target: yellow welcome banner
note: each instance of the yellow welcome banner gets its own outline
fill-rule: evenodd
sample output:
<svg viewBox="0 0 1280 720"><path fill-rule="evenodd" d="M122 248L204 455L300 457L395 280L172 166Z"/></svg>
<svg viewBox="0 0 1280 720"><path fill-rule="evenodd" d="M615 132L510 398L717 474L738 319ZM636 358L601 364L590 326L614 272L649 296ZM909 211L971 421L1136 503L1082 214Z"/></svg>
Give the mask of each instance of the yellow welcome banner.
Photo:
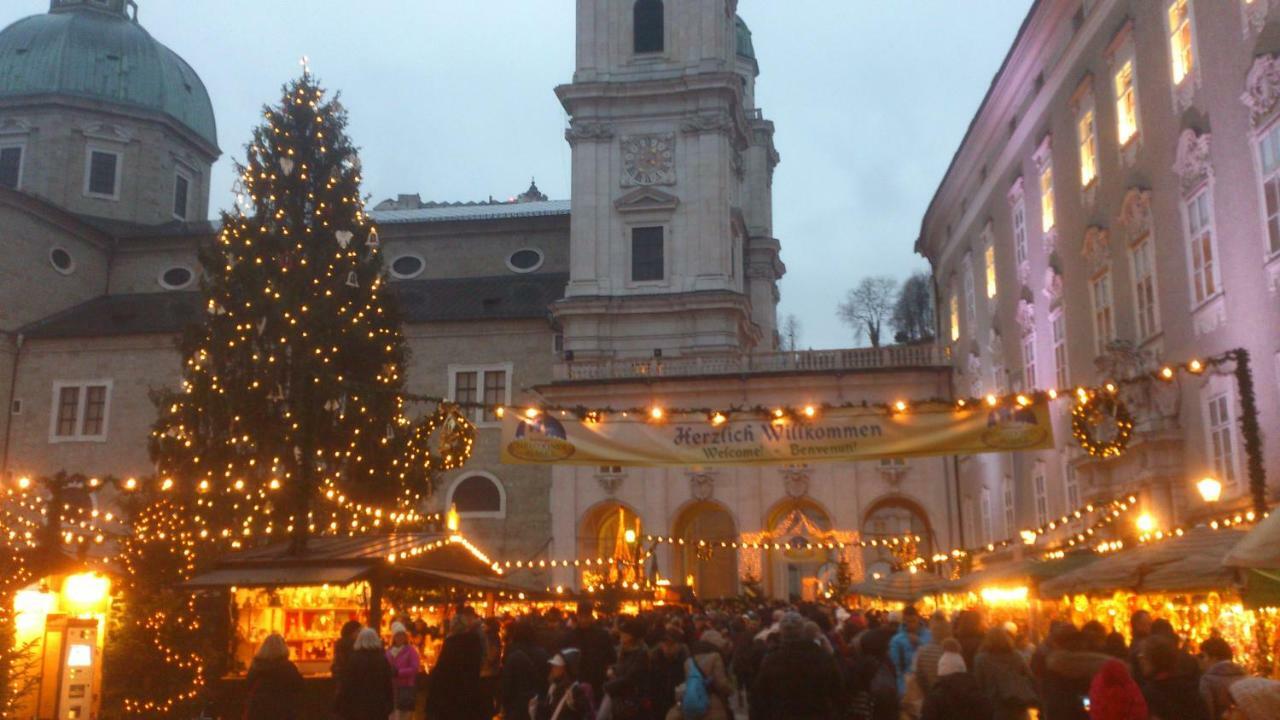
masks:
<svg viewBox="0 0 1280 720"><path fill-rule="evenodd" d="M911 412L887 414L879 410L855 408L824 411L813 419L774 421L756 416L731 418L717 426L701 416L671 416L657 423L644 418L611 416L597 423L543 412L532 417L509 412L503 421L502 462L507 464L544 465L696 466L786 464L879 459L1046 449L1054 447L1048 406L1042 403L1027 407L972 408L958 410L950 406L915 409Z"/></svg>

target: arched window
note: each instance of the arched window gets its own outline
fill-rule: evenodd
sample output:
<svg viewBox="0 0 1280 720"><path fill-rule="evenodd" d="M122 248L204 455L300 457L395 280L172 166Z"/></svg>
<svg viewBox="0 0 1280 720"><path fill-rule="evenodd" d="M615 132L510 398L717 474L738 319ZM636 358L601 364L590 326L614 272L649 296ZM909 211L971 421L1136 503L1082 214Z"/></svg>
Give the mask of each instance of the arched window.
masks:
<svg viewBox="0 0 1280 720"><path fill-rule="evenodd" d="M448 505L456 508L461 517L486 518L505 518L506 501L505 492L500 481L495 477L486 473L475 473L466 476L456 482L449 492Z"/></svg>
<svg viewBox="0 0 1280 720"><path fill-rule="evenodd" d="M634 7L634 52L638 54L643 53L655 53L664 51L664 5L662 0L637 0Z"/></svg>

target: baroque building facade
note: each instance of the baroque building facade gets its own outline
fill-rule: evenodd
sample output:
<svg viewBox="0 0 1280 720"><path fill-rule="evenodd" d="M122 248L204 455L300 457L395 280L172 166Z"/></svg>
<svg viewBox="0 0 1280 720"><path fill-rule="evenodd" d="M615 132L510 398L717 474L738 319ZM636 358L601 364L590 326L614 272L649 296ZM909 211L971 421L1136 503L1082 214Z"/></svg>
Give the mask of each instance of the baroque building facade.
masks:
<svg viewBox="0 0 1280 720"><path fill-rule="evenodd" d="M1280 405L1280 200L1277 189L1280 3L1257 0L1084 0L1042 0L1034 4L924 216L917 249L931 263L939 305L940 337L950 345L956 394L1090 386L1244 348L1251 353L1266 467L1280 464L1280 441L1275 436ZM1249 492L1241 427L1241 397L1230 373L1208 372L1126 388L1122 394L1135 415L1135 431L1127 454L1107 460L1087 456L1071 438L1069 398L1055 401L1056 450L961 458L962 505L968 538L1007 537L1068 513L1090 499L1135 492L1162 528L1249 506ZM1218 505L1201 498L1195 483L1207 476L1223 483Z"/></svg>
<svg viewBox="0 0 1280 720"><path fill-rule="evenodd" d="M535 185L512 200L438 204L407 194L375 206L391 288L402 308L409 347L408 389L415 393L512 406L530 403L680 406L882 402L947 394L950 368L933 346L781 353L776 328L781 243L773 234L771 187L779 159L772 126L754 100L759 61L736 0L578 0L575 74L556 94L571 119L566 134L573 161L572 200L549 200ZM208 170L221 154L212 104L196 72L138 24L136 4L125 0L52 0L49 13L20 20L0 32L0 239L7 250L0 260L0 475L4 481L65 471L141 478L150 472L145 439L155 416L151 392L180 382L176 335L200 314L198 246L214 240ZM810 543L919 534L923 553L959 544L954 464L947 458L721 468L539 467L501 464L498 418L477 410L478 441L468 466L443 478L430 509L458 508L467 533L494 558L527 561L615 555L620 522L666 538L771 541L774 549L737 553L668 544L655 545L652 572L691 583L703 596L733 595L752 579L769 595L813 595L845 560L854 574L886 568L895 559L884 549L812 549ZM581 585L584 577L562 570L512 576L533 585ZM131 72L107 72L123 62Z"/></svg>

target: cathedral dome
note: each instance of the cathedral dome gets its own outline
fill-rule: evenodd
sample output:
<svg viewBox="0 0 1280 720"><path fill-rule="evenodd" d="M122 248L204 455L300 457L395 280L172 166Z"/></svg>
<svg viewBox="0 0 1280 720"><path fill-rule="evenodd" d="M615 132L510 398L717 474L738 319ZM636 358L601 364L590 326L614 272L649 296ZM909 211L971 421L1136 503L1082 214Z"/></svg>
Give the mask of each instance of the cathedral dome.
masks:
<svg viewBox="0 0 1280 720"><path fill-rule="evenodd" d="M51 12L22 19L0 31L0 100L55 95L82 98L167 115L217 148L215 116L208 93L196 72L178 55L156 40L136 20L136 5L130 0L52 0ZM129 7L135 8L132 19L128 13Z"/></svg>
<svg viewBox="0 0 1280 720"><path fill-rule="evenodd" d="M752 33L746 23L741 16L736 16L736 35L737 33L736 47L737 55L754 61L757 60L753 44Z"/></svg>

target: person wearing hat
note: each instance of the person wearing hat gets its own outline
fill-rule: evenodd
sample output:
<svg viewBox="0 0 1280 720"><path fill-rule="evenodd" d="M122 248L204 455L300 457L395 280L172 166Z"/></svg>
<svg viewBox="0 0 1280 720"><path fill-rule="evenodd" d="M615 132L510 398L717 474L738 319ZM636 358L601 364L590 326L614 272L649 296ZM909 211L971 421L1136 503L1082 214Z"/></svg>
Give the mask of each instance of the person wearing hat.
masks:
<svg viewBox="0 0 1280 720"><path fill-rule="evenodd" d="M430 675L426 712L427 720L488 720L492 715L491 704L486 703L480 678L480 673L485 654L483 638L477 631L473 615L460 612L454 618L451 632L444 642L437 661Z"/></svg>
<svg viewBox="0 0 1280 720"><path fill-rule="evenodd" d="M580 652L573 648L567 648L554 655L547 663L549 684L545 692L529 701L528 716L534 720L595 720L596 715L590 688L578 681L581 658Z"/></svg>
<svg viewBox="0 0 1280 720"><path fill-rule="evenodd" d="M732 720L728 702L732 689L725 667L723 654L728 648L728 642L718 630L708 629L703 632L700 639L693 644L690 657L683 664L683 681L675 687L673 697L674 705L666 712L655 717L664 717L668 720ZM695 662L705 684L709 701L708 712L697 718L684 718L681 700L684 695L685 685Z"/></svg>
<svg viewBox="0 0 1280 720"><path fill-rule="evenodd" d="M959 641L949 638L943 645L944 651L938 662L937 678L925 698L920 718L924 720L987 720L993 717L991 706L974 676L967 671Z"/></svg>
<svg viewBox="0 0 1280 720"><path fill-rule="evenodd" d="M644 642L647 631L647 625L638 617L626 617L619 625L620 642L617 662L609 669L608 678L604 683L605 703L611 711L605 715L615 720L648 720L651 716L650 700L647 691L650 686L649 654Z"/></svg>
<svg viewBox="0 0 1280 720"><path fill-rule="evenodd" d="M392 716L392 720L411 720L416 707L417 694L416 690L417 676L421 669L421 661L417 649L410 643L407 628L398 622L392 625L392 645L387 651L387 659L393 670L393 679L395 712Z"/></svg>

